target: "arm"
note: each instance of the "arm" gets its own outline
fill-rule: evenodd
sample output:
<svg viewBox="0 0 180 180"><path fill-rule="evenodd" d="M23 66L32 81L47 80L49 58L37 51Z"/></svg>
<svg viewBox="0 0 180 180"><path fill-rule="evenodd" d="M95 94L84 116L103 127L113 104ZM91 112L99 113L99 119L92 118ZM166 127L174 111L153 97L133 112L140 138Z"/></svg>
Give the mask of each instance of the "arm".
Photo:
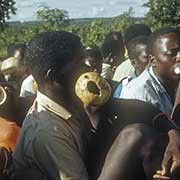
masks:
<svg viewBox="0 0 180 180"><path fill-rule="evenodd" d="M179 171L180 165L180 134L178 131L171 129L168 133L169 138L169 142L165 152L162 164L162 170L158 170L156 175L155 176L156 179L161 179L165 178L165 176L177 174L178 169ZM179 119L179 115L180 93L180 82L177 91L175 102L171 116L178 124Z"/></svg>

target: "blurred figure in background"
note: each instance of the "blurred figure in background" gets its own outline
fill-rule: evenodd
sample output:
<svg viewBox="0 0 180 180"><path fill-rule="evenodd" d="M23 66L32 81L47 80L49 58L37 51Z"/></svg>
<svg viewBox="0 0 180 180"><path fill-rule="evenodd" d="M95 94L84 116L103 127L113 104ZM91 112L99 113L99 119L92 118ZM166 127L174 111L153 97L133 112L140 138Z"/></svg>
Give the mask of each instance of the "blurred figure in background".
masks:
<svg viewBox="0 0 180 180"><path fill-rule="evenodd" d="M102 74L101 72L102 77L106 78L107 79L112 79L117 66L124 60L124 52L125 54L124 43L122 37L121 32L111 32L107 34L101 46L102 56L103 54Z"/></svg>
<svg viewBox="0 0 180 180"><path fill-rule="evenodd" d="M20 44L11 44L7 49L7 54L8 58L3 61L1 67L1 71L4 75L6 80L7 81L12 84L14 88L18 90L18 92L20 92L20 88L23 81L27 76L28 75L28 71L24 61L24 55L26 47L26 45L24 44L18 43Z"/></svg>
<svg viewBox="0 0 180 180"><path fill-rule="evenodd" d="M147 43L148 37L146 36L139 36L131 40L128 44L127 49L131 63L134 68L134 72L132 76L129 76L121 81L114 94L114 97L119 97L121 93L122 87L126 85L133 79L139 76L144 70L149 63L148 56L147 47Z"/></svg>
<svg viewBox="0 0 180 180"><path fill-rule="evenodd" d="M85 52L85 63L89 68L90 66L90 71L98 72L100 75L102 70L102 65L103 59L100 49L96 48L91 48L93 49L86 49Z"/></svg>
<svg viewBox="0 0 180 180"><path fill-rule="evenodd" d="M128 47L128 43L134 38L138 36L149 36L151 34L151 30L150 29L147 25L143 24L135 24L128 27L125 33L124 40L126 48ZM119 82L126 77L131 76L134 74L134 68L131 63L130 59L131 58L127 57L127 59L118 66L113 77L113 80ZM127 55L128 56L128 53Z"/></svg>

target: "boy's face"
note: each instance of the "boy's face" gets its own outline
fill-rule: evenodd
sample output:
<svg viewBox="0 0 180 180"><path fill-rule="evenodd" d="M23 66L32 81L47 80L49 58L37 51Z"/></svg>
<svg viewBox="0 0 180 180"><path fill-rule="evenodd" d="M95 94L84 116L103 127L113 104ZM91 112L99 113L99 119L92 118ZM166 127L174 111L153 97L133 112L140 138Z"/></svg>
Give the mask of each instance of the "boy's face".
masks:
<svg viewBox="0 0 180 180"><path fill-rule="evenodd" d="M100 74L102 69L102 60L89 57L90 58L86 58L85 60L85 64L90 68L90 71L92 71L96 72Z"/></svg>
<svg viewBox="0 0 180 180"><path fill-rule="evenodd" d="M144 70L148 64L149 63L147 51L147 45L143 44L140 44L136 46L136 47L138 51L138 55L135 63L135 67L137 75L140 75Z"/></svg>
<svg viewBox="0 0 180 180"><path fill-rule="evenodd" d="M169 33L162 36L158 39L156 41L154 44L154 53L155 59L153 65L154 68L157 75L162 79L166 81L170 80L177 81L180 79L180 75L176 75L174 71L176 67L180 64L180 34L174 33Z"/></svg>

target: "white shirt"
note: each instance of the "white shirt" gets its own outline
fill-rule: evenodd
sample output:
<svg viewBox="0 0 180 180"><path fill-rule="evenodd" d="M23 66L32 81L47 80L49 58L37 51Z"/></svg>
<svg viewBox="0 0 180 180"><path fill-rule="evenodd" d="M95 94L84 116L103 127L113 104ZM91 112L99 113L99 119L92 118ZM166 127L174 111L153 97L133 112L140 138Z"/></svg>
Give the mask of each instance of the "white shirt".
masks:
<svg viewBox="0 0 180 180"><path fill-rule="evenodd" d="M120 82L123 78L130 76L132 76L134 73L134 68L131 63L130 59L128 59L123 62L117 67L113 77L113 80L116 81Z"/></svg>
<svg viewBox="0 0 180 180"><path fill-rule="evenodd" d="M20 97L25 97L32 96L36 95L37 91L36 83L32 75L29 75L22 83L20 93Z"/></svg>

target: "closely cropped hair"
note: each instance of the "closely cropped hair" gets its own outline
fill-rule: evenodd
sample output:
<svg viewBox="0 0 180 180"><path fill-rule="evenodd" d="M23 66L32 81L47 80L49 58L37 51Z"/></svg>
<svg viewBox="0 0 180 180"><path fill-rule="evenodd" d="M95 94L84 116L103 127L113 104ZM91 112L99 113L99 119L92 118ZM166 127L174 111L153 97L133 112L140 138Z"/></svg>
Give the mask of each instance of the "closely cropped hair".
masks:
<svg viewBox="0 0 180 180"><path fill-rule="evenodd" d="M111 31L113 32L109 32L105 37L104 41L108 41L113 40L122 41L123 43L123 40L122 35L120 31Z"/></svg>
<svg viewBox="0 0 180 180"><path fill-rule="evenodd" d="M24 56L26 48L26 44L24 43L13 43L15 44L10 44L7 49L7 55L8 57L12 57L16 56L16 51L19 51L20 52L19 57L20 55L19 59L23 61L24 61Z"/></svg>
<svg viewBox="0 0 180 180"><path fill-rule="evenodd" d="M114 54L118 51L123 50L124 50L124 45L122 37L121 32L111 32L107 34L101 46L101 50L104 60L111 54L113 55Z"/></svg>
<svg viewBox="0 0 180 180"><path fill-rule="evenodd" d="M138 48L136 48L140 45L147 45L148 37L149 36L139 36L137 37L136 37L129 42L127 47L128 53L129 58L132 59L137 59L137 57L138 57L140 53Z"/></svg>
<svg viewBox="0 0 180 180"><path fill-rule="evenodd" d="M34 37L28 45L27 48L25 56L26 63L30 72L33 75L37 82L41 82L41 81L49 69L59 69L63 67L67 64L71 62L73 59L79 52L81 45L80 38L74 34L62 31L56 31L52 32L47 32L41 33Z"/></svg>
<svg viewBox="0 0 180 180"><path fill-rule="evenodd" d="M158 39L162 36L170 33L175 33L179 35L180 38L180 29L178 28L169 27L165 27L160 29L159 29L155 31L149 36L148 41L148 49L147 47L148 51L148 54L152 54L153 56L154 49L154 45L157 40Z"/></svg>
<svg viewBox="0 0 180 180"><path fill-rule="evenodd" d="M129 42L133 39L138 36L149 36L151 34L151 30L150 27L144 24L134 24L130 26L129 26L125 32L124 39L126 47L127 46Z"/></svg>
<svg viewBox="0 0 180 180"><path fill-rule="evenodd" d="M93 48L91 49L86 49L85 52L85 58L91 58L95 60L102 61L103 57L102 58L102 54L99 48Z"/></svg>

